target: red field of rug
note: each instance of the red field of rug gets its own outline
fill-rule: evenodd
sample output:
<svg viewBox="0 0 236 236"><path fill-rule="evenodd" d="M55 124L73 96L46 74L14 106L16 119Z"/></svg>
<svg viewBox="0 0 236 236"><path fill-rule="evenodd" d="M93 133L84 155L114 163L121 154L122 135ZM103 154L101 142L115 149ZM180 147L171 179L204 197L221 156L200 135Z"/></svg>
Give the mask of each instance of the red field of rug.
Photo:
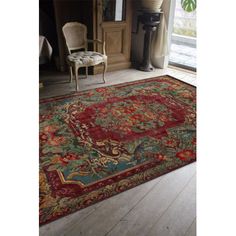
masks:
<svg viewBox="0 0 236 236"><path fill-rule="evenodd" d="M162 76L149 79L90 90L69 95L40 100L40 224L47 223L143 183L194 161L196 157L196 88L169 76Z"/></svg>

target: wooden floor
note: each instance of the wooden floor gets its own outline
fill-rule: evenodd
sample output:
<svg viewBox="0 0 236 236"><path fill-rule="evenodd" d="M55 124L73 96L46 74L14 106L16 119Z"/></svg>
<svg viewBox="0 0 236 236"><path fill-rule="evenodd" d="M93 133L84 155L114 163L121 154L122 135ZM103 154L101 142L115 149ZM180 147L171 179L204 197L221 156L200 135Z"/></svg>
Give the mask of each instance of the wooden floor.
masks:
<svg viewBox="0 0 236 236"><path fill-rule="evenodd" d="M196 236L196 164L193 163L129 190L96 204L43 226L39 230L40 236L91 236L174 236ZM191 84L196 85L196 78L195 74L177 70L173 68L169 68L164 70L156 70L153 72L143 72L131 69L114 72L108 72L106 75L107 82L103 85L101 75L91 76L87 79L82 79L79 81L80 89L83 90L147 78L167 74ZM70 93L75 89L74 83L68 84L68 75L54 72L50 73L43 72L40 76L40 80L44 83L44 87L40 89L40 98L49 97Z"/></svg>

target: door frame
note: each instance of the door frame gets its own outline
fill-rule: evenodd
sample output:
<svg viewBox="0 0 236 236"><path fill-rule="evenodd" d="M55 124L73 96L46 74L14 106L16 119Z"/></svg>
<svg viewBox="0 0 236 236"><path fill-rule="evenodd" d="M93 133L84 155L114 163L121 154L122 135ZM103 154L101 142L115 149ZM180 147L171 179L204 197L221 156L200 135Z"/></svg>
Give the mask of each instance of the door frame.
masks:
<svg viewBox="0 0 236 236"><path fill-rule="evenodd" d="M132 16L132 0L126 0L126 14L125 21L119 21L115 22L111 21L103 22L103 7L102 0L93 0L93 23L94 27L93 34L93 38L96 39L105 40L105 34L108 30L122 29L123 41L122 43L122 52L117 54L112 55L112 54L108 55L108 71L112 71L129 68L131 67L131 38ZM93 71L95 73L93 74L102 73L103 67L101 66L96 66ZM94 45L94 50L99 51L97 52L102 52L102 45ZM125 45L125 48L123 48L123 45Z"/></svg>

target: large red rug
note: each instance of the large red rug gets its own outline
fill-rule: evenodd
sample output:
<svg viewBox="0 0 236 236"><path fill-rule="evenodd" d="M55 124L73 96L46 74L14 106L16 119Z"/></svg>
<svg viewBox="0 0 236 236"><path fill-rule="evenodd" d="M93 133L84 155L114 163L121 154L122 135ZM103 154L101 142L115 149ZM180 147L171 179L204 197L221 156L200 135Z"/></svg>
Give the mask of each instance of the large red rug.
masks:
<svg viewBox="0 0 236 236"><path fill-rule="evenodd" d="M40 100L40 224L47 223L73 212L138 185L196 160L196 135L195 131L196 119L195 107L196 103L195 87L168 76L154 78L81 92L76 94Z"/></svg>

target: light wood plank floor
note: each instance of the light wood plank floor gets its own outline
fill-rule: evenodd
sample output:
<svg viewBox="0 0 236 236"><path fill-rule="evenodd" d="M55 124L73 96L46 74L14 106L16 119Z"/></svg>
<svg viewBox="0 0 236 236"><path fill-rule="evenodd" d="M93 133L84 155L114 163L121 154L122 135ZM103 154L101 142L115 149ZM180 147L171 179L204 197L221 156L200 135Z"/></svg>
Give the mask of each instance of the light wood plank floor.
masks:
<svg viewBox="0 0 236 236"><path fill-rule="evenodd" d="M40 236L140 236L196 236L196 164L193 163L129 190L96 204L43 226L39 230ZM164 70L158 69L152 72L143 72L132 69L106 73L106 84L102 83L101 75L89 76L88 79L81 79L79 82L80 90L84 90L148 78L166 74L170 75L191 84L196 85L196 74L173 68L169 68ZM75 83L68 84L68 74L51 72L42 72L39 79L44 83L44 87L40 89L40 98L50 97L70 93L75 89Z"/></svg>

